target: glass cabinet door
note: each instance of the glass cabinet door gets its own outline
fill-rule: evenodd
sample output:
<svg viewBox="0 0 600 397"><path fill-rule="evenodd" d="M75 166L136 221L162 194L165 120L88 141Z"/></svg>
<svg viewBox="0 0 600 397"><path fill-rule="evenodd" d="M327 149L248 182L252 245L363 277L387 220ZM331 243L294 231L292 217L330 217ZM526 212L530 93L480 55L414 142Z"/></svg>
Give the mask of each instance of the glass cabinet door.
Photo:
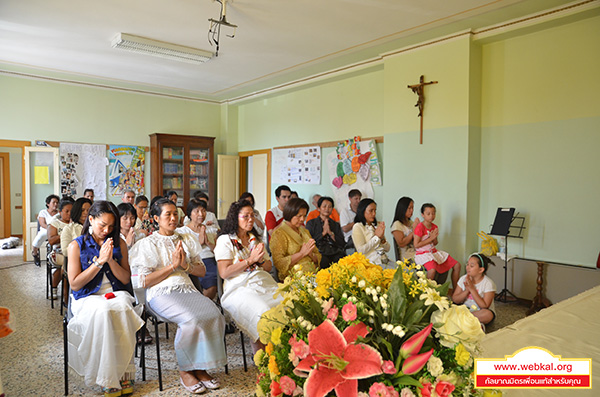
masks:
<svg viewBox="0 0 600 397"><path fill-rule="evenodd" d="M189 166L190 184L190 196L193 196L194 193L199 190L209 195L209 148L192 148L190 150L190 162Z"/></svg>
<svg viewBox="0 0 600 397"><path fill-rule="evenodd" d="M165 195L169 190L173 190L177 192L179 198L183 201L184 193L184 148L176 146L163 146L162 161L162 184L163 190L162 194Z"/></svg>

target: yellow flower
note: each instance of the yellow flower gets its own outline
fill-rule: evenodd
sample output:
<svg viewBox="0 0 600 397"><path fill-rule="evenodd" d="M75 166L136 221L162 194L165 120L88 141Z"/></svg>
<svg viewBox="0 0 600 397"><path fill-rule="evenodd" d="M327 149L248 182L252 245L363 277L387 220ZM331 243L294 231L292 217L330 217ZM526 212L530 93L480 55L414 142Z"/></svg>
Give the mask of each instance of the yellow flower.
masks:
<svg viewBox="0 0 600 397"><path fill-rule="evenodd" d="M256 388L255 393L257 397L265 397L265 395L260 384L257 384Z"/></svg>
<svg viewBox="0 0 600 397"><path fill-rule="evenodd" d="M470 358L470 354L466 349L462 343L459 343L456 348L455 355L455 359L459 365L464 366L468 363Z"/></svg>
<svg viewBox="0 0 600 397"><path fill-rule="evenodd" d="M253 360L256 366L259 367L261 363L263 358L264 358L265 352L264 350L260 349L255 354L253 358Z"/></svg>
<svg viewBox="0 0 600 397"><path fill-rule="evenodd" d="M282 331L281 327L277 327L279 328L274 329L271 334L271 342L275 345L279 345L281 342L281 337Z"/></svg>
<svg viewBox="0 0 600 397"><path fill-rule="evenodd" d="M317 272L315 281L317 285L316 292L323 298L328 298L330 294L328 290L332 285L332 277L328 270L322 269Z"/></svg>
<svg viewBox="0 0 600 397"><path fill-rule="evenodd" d="M288 319L285 313L285 305L280 304L265 312L262 316L258 323L258 329L261 343L265 344L269 342L271 338L271 334L275 328L280 328L288 323Z"/></svg>
<svg viewBox="0 0 600 397"><path fill-rule="evenodd" d="M265 347L265 352L270 356L272 355L273 351L274 348L272 343L270 341Z"/></svg>
<svg viewBox="0 0 600 397"><path fill-rule="evenodd" d="M281 373L280 372L276 361L276 357L274 356L270 356L269 361L268 368L270 372L272 378L273 378Z"/></svg>

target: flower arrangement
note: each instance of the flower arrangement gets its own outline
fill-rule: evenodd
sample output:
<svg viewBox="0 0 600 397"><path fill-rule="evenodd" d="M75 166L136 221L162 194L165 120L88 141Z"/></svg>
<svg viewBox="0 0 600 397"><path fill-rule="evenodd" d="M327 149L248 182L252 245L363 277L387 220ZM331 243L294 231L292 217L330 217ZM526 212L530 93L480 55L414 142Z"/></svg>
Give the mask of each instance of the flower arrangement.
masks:
<svg viewBox="0 0 600 397"><path fill-rule="evenodd" d="M259 369L256 396L297 396L320 397L325 395L384 397L483 395L483 391L473 389L473 355L478 351L478 343L483 335L479 322L466 307L453 305L446 296L449 283L442 285L426 278L426 274L412 261L398 262L398 269L384 269L371 263L361 253L355 253L316 273L306 273L296 266L282 285L279 292L284 298L281 304L265 313L259 322L260 340L267 346L256 353L254 360Z"/></svg>

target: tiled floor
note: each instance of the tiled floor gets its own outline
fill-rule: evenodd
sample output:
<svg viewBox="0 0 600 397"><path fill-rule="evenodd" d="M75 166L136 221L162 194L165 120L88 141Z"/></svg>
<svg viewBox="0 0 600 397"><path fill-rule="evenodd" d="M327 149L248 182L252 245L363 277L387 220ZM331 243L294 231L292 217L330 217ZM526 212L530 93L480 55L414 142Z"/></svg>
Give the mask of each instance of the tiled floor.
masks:
<svg viewBox="0 0 600 397"><path fill-rule="evenodd" d="M12 310L14 334L0 340L0 372L6 396L59 396L64 394L63 371L62 319L58 308L50 309L50 301L45 299L45 273L44 262L40 269L31 263L21 263L22 248L11 250L0 250L0 305ZM164 391L160 393L157 379L155 345L147 345L147 381L142 382L141 369L138 368L135 395L144 395L179 396L188 394L179 384L178 372L173 347L173 336L176 328L171 324L169 340L165 339L164 326L160 326L161 338L161 354L163 373ZM252 363L250 346L246 337L246 348L249 366L247 373L243 369L239 333L226 336L229 365L229 375L225 375L224 369L212 373L221 380L224 388L205 394L209 396L250 396L254 394L256 369ZM487 328L487 332L492 332L524 317L527 308L515 303L497 303L497 319ZM99 387L86 387L79 376L71 374L70 379L69 395L78 396L90 396L101 395Z"/></svg>
<svg viewBox="0 0 600 397"><path fill-rule="evenodd" d="M45 273L44 262L40 269L31 263L19 264L15 263L20 261L6 255L6 251L0 253L0 306L10 308L13 320L12 325L15 332L8 337L0 339L0 372L6 396L60 396L64 394L63 369L62 317L57 306L50 308L50 301L45 299ZM140 368L137 373L135 395L179 396L188 394L179 384L179 379L173 346L174 325L170 326L170 339L165 339L164 326L160 325L161 338L160 343L163 374L164 392L159 392L156 357L154 344L147 346L147 381L143 382ZM247 373L243 369L239 333L226 336L229 366L229 375L224 374L224 369L210 372L221 381L224 388L204 394L208 396L252 396L255 390L256 368L252 362L251 348L246 337L246 349L249 368ZM75 396L91 396L102 395L98 387L87 387L78 375L70 373L69 394ZM19 258L22 253L21 249L10 252Z"/></svg>

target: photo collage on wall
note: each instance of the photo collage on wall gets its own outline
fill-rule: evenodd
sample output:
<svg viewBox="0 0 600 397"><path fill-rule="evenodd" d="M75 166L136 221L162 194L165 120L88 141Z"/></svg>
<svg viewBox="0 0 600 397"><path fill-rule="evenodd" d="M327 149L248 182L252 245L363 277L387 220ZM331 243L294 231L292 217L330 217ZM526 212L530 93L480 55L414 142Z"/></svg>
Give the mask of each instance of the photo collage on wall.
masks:
<svg viewBox="0 0 600 397"><path fill-rule="evenodd" d="M61 196L75 197L77 194L77 188L80 182L80 181L77 175L77 171L79 160L79 154L69 152L61 155L61 162L60 166L61 172L60 176L61 186Z"/></svg>

